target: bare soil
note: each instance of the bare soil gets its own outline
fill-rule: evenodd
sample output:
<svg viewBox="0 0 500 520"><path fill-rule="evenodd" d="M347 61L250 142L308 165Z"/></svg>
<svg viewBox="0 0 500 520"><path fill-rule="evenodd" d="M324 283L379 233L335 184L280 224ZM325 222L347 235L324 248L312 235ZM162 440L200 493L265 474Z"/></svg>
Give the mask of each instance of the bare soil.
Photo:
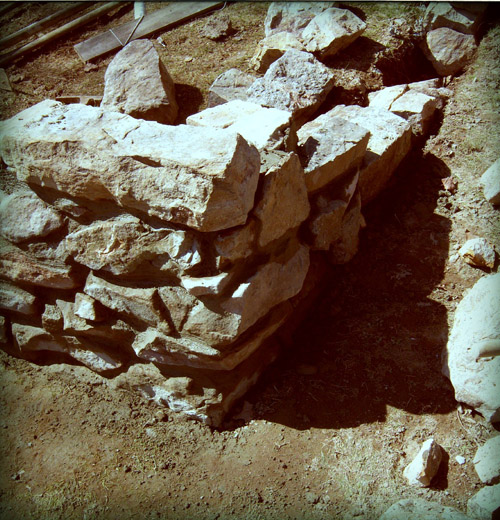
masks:
<svg viewBox="0 0 500 520"><path fill-rule="evenodd" d="M331 268L324 283L324 290L289 347L217 431L175 416L132 394L111 391L103 379L83 367L66 364L41 366L0 353L0 519L71 519L81 518L248 519L375 519L400 498L422 497L465 511L467 500L482 487L471 461L479 444L497 432L481 416L455 402L452 385L441 373L442 356L457 304L465 293L485 272L468 266L455 253L469 236L487 237L500 252L500 213L485 201L478 182L482 173L500 154L500 27L498 9L491 3L475 59L462 74L448 80L452 96L430 139L410 152L384 193L364 211L368 226L362 233L360 252L348 265ZM257 43L264 35L263 23L268 3L231 3L224 8L238 32L226 40L217 43L200 36L200 30L212 14L153 37L176 84L181 112L178 123L206 106L208 87L219 74L234 66L247 71ZM422 12L419 4L356 3L351 6L369 25L364 36L329 63L340 71L359 71L364 90L339 89L327 102L364 102L367 92L385 85L433 77L419 53L390 34L392 20L400 19L411 28ZM85 67L72 47L75 43L133 18L125 5L116 12L6 68L15 91L0 93L2 119L46 98L72 94L102 95L104 73L112 55L96 60L95 67ZM409 487L402 471L429 436L443 446L447 454L430 489ZM1 18L3 36L44 16L61 5L37 2L19 4ZM443 188L442 179L452 176L459 186L453 194ZM161 35L165 47L155 40Z"/></svg>

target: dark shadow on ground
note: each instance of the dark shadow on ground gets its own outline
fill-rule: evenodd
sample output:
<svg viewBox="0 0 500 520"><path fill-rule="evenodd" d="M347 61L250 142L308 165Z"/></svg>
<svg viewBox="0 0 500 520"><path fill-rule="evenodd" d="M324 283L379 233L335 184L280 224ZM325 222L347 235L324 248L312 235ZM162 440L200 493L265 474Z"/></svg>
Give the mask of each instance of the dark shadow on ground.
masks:
<svg viewBox="0 0 500 520"><path fill-rule="evenodd" d="M415 414L447 413L456 406L450 382L441 373L441 356L448 334L446 307L428 296L440 286L448 253L450 221L434 213L442 178L449 175L449 169L437 158L415 149L399 167L390 186L364 212L368 226L362 233L359 253L349 264L332 268L325 280L324 293L295 334L293 346L283 351L279 361L269 369L257 387L246 397L254 406L255 416L298 429L317 428L345 428L385 420L387 405Z"/></svg>
<svg viewBox="0 0 500 520"><path fill-rule="evenodd" d="M203 102L203 97L202 93L198 88L185 84L175 84L176 100L179 107L179 112L175 124L185 124L187 117L198 112L200 107Z"/></svg>

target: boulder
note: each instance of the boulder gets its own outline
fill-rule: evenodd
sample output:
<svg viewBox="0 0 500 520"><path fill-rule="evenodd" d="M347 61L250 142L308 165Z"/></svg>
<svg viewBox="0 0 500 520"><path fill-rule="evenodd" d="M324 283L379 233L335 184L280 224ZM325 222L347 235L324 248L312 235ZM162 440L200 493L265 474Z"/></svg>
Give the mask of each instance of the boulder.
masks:
<svg viewBox="0 0 500 520"><path fill-rule="evenodd" d="M444 27L427 32L424 48L424 52L432 64L437 73L443 76L453 75L461 71L473 56L477 48L473 35L466 35Z"/></svg>
<svg viewBox="0 0 500 520"><path fill-rule="evenodd" d="M332 7L315 16L305 28L302 32L301 38L307 51L316 54L320 60L335 54L349 45L357 39L366 30L366 24L352 12L346 9L341 9Z"/></svg>
<svg viewBox="0 0 500 520"><path fill-rule="evenodd" d="M8 240L14 243L19 243L25 241L39 239L61 229L64 224L64 220L59 213L48 205L35 194L31 192L16 192L9 196L3 198L0 204L0 234Z"/></svg>
<svg viewBox="0 0 500 520"><path fill-rule="evenodd" d="M79 282L73 274L73 270L70 266L62 264L46 263L42 263L20 249L9 244L5 244L0 241L0 278L8 280L12 282L56 289L72 289L78 286Z"/></svg>
<svg viewBox="0 0 500 520"><path fill-rule="evenodd" d="M497 520L500 515L500 483L492 486L486 486L479 491L471 498L467 501L467 513L469 517L479 520Z"/></svg>
<svg viewBox="0 0 500 520"><path fill-rule="evenodd" d="M91 272L88 276L84 290L86 294L92 297L106 307L127 316L153 326L158 326L167 327L167 323L163 318L161 312L161 306L156 288L144 288L128 287L115 284L98 277Z"/></svg>
<svg viewBox="0 0 500 520"><path fill-rule="evenodd" d="M379 517L379 520L466 520L470 520L470 518L456 509L444 506L437 502L431 502L418 498L404 499L391 506L383 515Z"/></svg>
<svg viewBox="0 0 500 520"><path fill-rule="evenodd" d="M357 169L361 164L365 155L370 136L370 132L365 128L344 118L334 116L331 111L307 123L300 128L297 134L298 140L298 153L304 167L305 181L308 192L312 192L324 187L331 182L341 177L349 171Z"/></svg>
<svg viewBox="0 0 500 520"><path fill-rule="evenodd" d="M260 222L260 231L258 235L258 246L263 247L282 236L289 230L297 227L308 217L310 209L307 191L304 181L304 173L298 157L295 153L285 154L267 154L263 162L259 193L253 213Z"/></svg>
<svg viewBox="0 0 500 520"><path fill-rule="evenodd" d="M418 454L408 466L404 469L404 475L408 480L411 485L422 487L428 487L438 471L443 455L441 446L438 444L431 438L424 442Z"/></svg>
<svg viewBox="0 0 500 520"><path fill-rule="evenodd" d="M447 2L430 2L424 14L423 21L423 27L426 32L440 28L448 28L464 34L474 34L477 30L481 21L484 10L484 5L478 4L483 8L475 12L463 7L465 2L456 3L453 5Z"/></svg>
<svg viewBox="0 0 500 520"><path fill-rule="evenodd" d="M492 204L496 205L500 204L500 159L497 159L483 174L480 180L486 200Z"/></svg>
<svg viewBox="0 0 500 520"><path fill-rule="evenodd" d="M0 281L0 309L2 309L26 315L34 315L36 312L36 297L27 291L6 282Z"/></svg>
<svg viewBox="0 0 500 520"><path fill-rule="evenodd" d="M53 336L41 328L13 323L12 326L12 333L16 343L20 351L48 351L65 353L97 373L104 373L118 369L122 366L122 360L118 357L84 340L66 336Z"/></svg>
<svg viewBox="0 0 500 520"><path fill-rule="evenodd" d="M286 111L273 108L265 108L260 105L246 101L234 100L218 106L204 110L187 118L186 122L188 125L228 129L238 133L247 141L255 146L260 151L264 149L270 150L275 149L292 149L296 142L296 134L292 124L291 113Z"/></svg>
<svg viewBox="0 0 500 520"><path fill-rule="evenodd" d="M330 117L339 117L364 128L370 132L370 137L367 145L367 149L361 165L359 185L363 205L375 198L382 190L403 158L408 152L411 146L411 126L406 120L386 110L373 107L348 106L338 105L329 112ZM347 140L350 135L345 135Z"/></svg>
<svg viewBox="0 0 500 520"><path fill-rule="evenodd" d="M255 81L255 77L249 74L243 72L236 68L232 68L218 76L209 88L207 105L209 108L234 100L248 100L247 90L253 83Z"/></svg>
<svg viewBox="0 0 500 520"><path fill-rule="evenodd" d="M496 257L496 253L493 247L485 238L474 238L469 240L460 248L458 252L465 262L474 267L485 268L494 268Z"/></svg>
<svg viewBox="0 0 500 520"><path fill-rule="evenodd" d="M173 124L178 114L174 83L151 41L144 39L137 39L127 44L113 59L106 70L104 92L101 107L107 110L111 110L130 115L135 118L154 121L164 124Z"/></svg>
<svg viewBox="0 0 500 520"><path fill-rule="evenodd" d="M202 231L213 231L232 227L245 223L249 211L253 206L255 190L258 182L260 159L257 150L236 133L228 130L181 125L173 127L153 122L137 120L127 115L79 104L65 105L51 101L44 101L8 120L0 123L0 151L4 161L17 171L18 179L92 201L110 200L130 210L137 210L164 220L187 225Z"/></svg>
<svg viewBox="0 0 500 520"><path fill-rule="evenodd" d="M453 326L448 341L446 351L446 357L443 367L443 373L450 379L455 391L456 400L467 404L478 411L490 422L500 421L500 394L498 390L500 383L500 356L490 357L489 352L498 352L500 348L500 273L482 277L465 296L456 308Z"/></svg>
<svg viewBox="0 0 500 520"><path fill-rule="evenodd" d="M264 23L265 35L268 37L279 32L288 32L300 38L303 30L316 15L321 13L325 10L336 5L336 2L273 2L269 7Z"/></svg>
<svg viewBox="0 0 500 520"><path fill-rule="evenodd" d="M256 80L247 90L248 100L266 107L272 107L291 112L295 120L302 122L314 113L334 86L334 80L332 72L309 53L292 49L285 52L282 57L272 63L263 77Z"/></svg>
<svg viewBox="0 0 500 520"><path fill-rule="evenodd" d="M230 19L227 14L219 14L219 15L210 17L202 28L201 33L205 37L215 41L224 39L229 36L235 32Z"/></svg>
<svg viewBox="0 0 500 520"><path fill-rule="evenodd" d="M475 469L481 481L482 482L489 485L500 483L500 434L487 440L485 444L479 447L473 460Z"/></svg>
<svg viewBox="0 0 500 520"><path fill-rule="evenodd" d="M288 49L295 49L301 51L305 50L303 43L295 36L289 32L277 32L263 39L258 43L256 51L251 60L251 66L259 73L265 73L271 64L282 56Z"/></svg>

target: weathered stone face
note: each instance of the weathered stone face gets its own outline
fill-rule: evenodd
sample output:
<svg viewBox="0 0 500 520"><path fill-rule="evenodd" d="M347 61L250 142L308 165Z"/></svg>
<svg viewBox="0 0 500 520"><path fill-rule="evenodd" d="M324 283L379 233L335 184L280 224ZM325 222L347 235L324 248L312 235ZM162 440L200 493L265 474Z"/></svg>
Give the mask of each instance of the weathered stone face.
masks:
<svg viewBox="0 0 500 520"><path fill-rule="evenodd" d="M249 74L243 72L238 69L234 68L223 73L217 77L209 89L209 92L207 106L212 107L234 100L247 100L248 96L246 92L256 78Z"/></svg>
<svg viewBox="0 0 500 520"><path fill-rule="evenodd" d="M16 170L21 180L49 187L88 200L110 200L123 207L141 211L164 220L187 225L202 231L213 231L243 224L252 206L258 179L260 159L257 150L237 134L229 131L188 126L171 127L157 123L135 120L129 116L82 105L64 105L50 101L45 101L2 123L0 129L2 136L0 151L5 162Z"/></svg>
<svg viewBox="0 0 500 520"><path fill-rule="evenodd" d="M265 73L271 64L282 56L288 49L295 49L301 51L305 51L306 50L302 42L294 35L288 32L276 32L260 41L258 44L256 52L251 61L252 66L258 73Z"/></svg>
<svg viewBox="0 0 500 520"><path fill-rule="evenodd" d="M127 44L112 60L105 73L105 85L103 97L101 104L102 108L127 114L135 118L156 121L163 124L173 124L177 116L178 108L176 100L174 83L151 41L143 39L138 39Z"/></svg>

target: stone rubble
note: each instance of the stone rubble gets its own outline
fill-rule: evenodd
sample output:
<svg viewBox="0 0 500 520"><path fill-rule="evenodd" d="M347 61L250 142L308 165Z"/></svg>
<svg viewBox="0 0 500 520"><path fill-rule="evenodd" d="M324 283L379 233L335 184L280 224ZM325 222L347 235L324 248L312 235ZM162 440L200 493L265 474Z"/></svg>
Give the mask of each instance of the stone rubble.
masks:
<svg viewBox="0 0 500 520"><path fill-rule="evenodd" d="M432 502L419 498L404 499L391 506L385 513L380 516L378 520L454 520L470 520L470 517L453 508L444 506L437 502Z"/></svg>
<svg viewBox="0 0 500 520"><path fill-rule="evenodd" d="M263 75L260 79L234 68L218 76L209 91L208 108L187 118L186 124L172 126L178 114L173 83L150 41L136 39L119 52L107 69L104 99L100 107L44 101L0 124L0 155L25 188L10 195L0 194L0 341L12 338L17 355L33 360L47 352L70 357L107 378L112 388L133 389L164 406L217 428L230 408L255 382L264 370L290 342L291 334L318 292L328 263L346 263L357 253L360 231L366 225L361 207L378 195L409 151L413 133L426 134L435 109L441 109L449 93L437 79L390 88L371 95L379 106L338 105L314 118L340 75L319 61L352 43L364 30L366 25L351 12L331 3L271 3L266 20L266 38L259 45L253 64Z"/></svg>
<svg viewBox="0 0 500 520"><path fill-rule="evenodd" d="M473 460L475 469L481 481L482 482L489 485L500 483L500 434L487 440L485 444L479 447Z"/></svg>
<svg viewBox="0 0 500 520"><path fill-rule="evenodd" d="M408 480L411 485L422 487L428 487L438 471L442 459L443 453L441 446L438 444L431 438L424 442L418 454L408 466L404 469L404 475Z"/></svg>
<svg viewBox="0 0 500 520"><path fill-rule="evenodd" d="M465 296L456 308L453 326L450 333L446 349L446 354L443 365L443 373L450 379L455 391L456 400L467 404L479 412L491 423L500 420L500 394L498 390L500 383L500 327L500 273L482 277Z"/></svg>
<svg viewBox="0 0 500 520"><path fill-rule="evenodd" d="M470 518L477 520L497 520L500 514L500 483L492 486L486 486L479 491L471 498L467 501L467 513Z"/></svg>
<svg viewBox="0 0 500 520"><path fill-rule="evenodd" d="M127 114L135 118L148 120L166 124L173 124L178 114L178 108L175 96L175 88L174 83L167 69L161 60L152 42L144 39L138 39L131 42L118 52L109 65L105 74L105 87L101 107L105 109Z"/></svg>
<svg viewBox="0 0 500 520"><path fill-rule="evenodd" d="M430 31L436 29L444 27L466 34L474 34L477 30L482 20L482 15L484 12L486 5L481 3L475 4L480 8L475 12L471 12L464 3L456 3L453 5L447 2L430 2L423 16L423 24L426 31Z"/></svg>

